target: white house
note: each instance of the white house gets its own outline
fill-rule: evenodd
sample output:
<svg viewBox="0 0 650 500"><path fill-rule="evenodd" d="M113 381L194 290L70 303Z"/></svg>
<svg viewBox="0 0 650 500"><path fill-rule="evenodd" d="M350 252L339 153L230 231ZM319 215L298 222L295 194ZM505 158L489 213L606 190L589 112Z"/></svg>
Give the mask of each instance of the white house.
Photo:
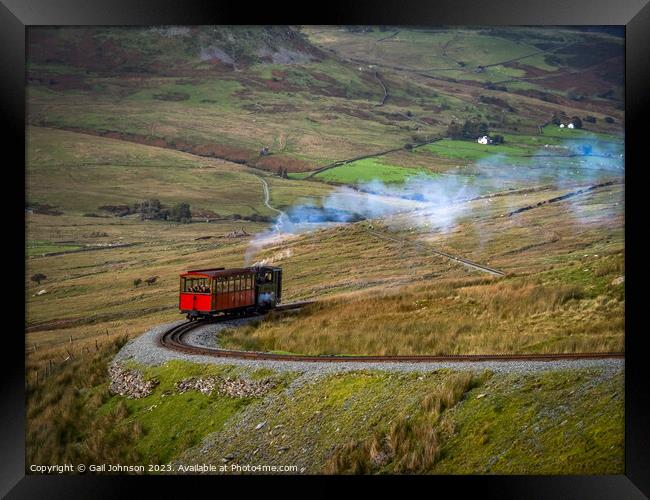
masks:
<svg viewBox="0 0 650 500"><path fill-rule="evenodd" d="M488 136L481 136L483 137L479 137L477 141L480 144L490 144L493 142L491 138Z"/></svg>
<svg viewBox="0 0 650 500"><path fill-rule="evenodd" d="M562 122L559 126L560 128L564 128L565 126Z"/></svg>
<svg viewBox="0 0 650 500"><path fill-rule="evenodd" d="M571 129L575 128L573 123L569 123L567 127Z"/></svg>

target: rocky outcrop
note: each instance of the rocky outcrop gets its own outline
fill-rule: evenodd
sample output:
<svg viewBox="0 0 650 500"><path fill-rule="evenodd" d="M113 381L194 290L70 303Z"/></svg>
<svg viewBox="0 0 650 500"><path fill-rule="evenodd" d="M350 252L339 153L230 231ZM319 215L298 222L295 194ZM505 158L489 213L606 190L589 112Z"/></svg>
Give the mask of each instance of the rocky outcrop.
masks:
<svg viewBox="0 0 650 500"><path fill-rule="evenodd" d="M141 372L137 370L127 369L122 364L114 364L109 367L110 387L111 392L117 394L133 399L139 399L149 396L159 381L155 379L146 380Z"/></svg>

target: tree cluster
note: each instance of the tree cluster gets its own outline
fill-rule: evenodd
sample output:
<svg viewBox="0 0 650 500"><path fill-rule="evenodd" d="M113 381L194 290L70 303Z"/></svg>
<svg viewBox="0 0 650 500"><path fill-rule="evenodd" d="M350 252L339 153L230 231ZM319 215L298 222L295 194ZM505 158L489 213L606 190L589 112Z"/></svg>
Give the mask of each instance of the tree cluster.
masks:
<svg viewBox="0 0 650 500"><path fill-rule="evenodd" d="M450 124L447 130L447 136L453 139L474 139L488 134L488 123L471 120L466 120L464 124L453 122Z"/></svg>
<svg viewBox="0 0 650 500"><path fill-rule="evenodd" d="M571 121L569 122L573 124L575 128L580 129L583 127L583 124L581 119L577 116L573 116L571 119Z"/></svg>
<svg viewBox="0 0 650 500"><path fill-rule="evenodd" d="M174 221L178 222L187 223L191 222L192 215L189 203L182 202L177 204L172 207L169 211L168 219Z"/></svg>
<svg viewBox="0 0 650 500"><path fill-rule="evenodd" d="M282 178L286 179L290 178L288 176L288 172L287 168L279 167L278 167L277 171L277 175Z"/></svg>
<svg viewBox="0 0 650 500"><path fill-rule="evenodd" d="M192 215L189 203L183 202L176 204L170 208L165 208L158 199L149 199L135 204L135 212L140 215L141 220L168 220L185 223L191 222Z"/></svg>

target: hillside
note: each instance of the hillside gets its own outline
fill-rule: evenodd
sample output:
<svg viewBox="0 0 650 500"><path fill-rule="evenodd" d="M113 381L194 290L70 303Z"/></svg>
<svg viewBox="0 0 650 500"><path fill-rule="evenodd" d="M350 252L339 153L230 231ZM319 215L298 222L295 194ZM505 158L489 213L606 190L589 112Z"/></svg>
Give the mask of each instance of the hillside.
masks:
<svg viewBox="0 0 650 500"><path fill-rule="evenodd" d="M389 31L356 32L335 28L292 28L250 29L243 27L216 31L212 28L63 30L51 29L30 30L28 40L29 123L81 130L235 161L273 171L281 166L292 172L309 171L336 161L396 148L444 135L449 122L469 119L486 120L492 131L533 133L560 110L571 116L593 116L597 121L588 127L594 131L620 135L622 114L622 71L622 39L606 34L563 31L553 43L531 30L465 30L460 32L401 30L388 39ZM457 69L436 69L438 56ZM262 147L269 147L271 156L259 157ZM595 50L609 57L593 61ZM381 104L386 88L389 97Z"/></svg>

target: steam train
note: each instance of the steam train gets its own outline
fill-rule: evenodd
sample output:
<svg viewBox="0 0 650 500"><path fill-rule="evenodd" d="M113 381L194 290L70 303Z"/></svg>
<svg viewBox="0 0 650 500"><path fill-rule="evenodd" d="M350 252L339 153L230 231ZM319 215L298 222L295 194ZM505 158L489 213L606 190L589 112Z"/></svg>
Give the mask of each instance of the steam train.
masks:
<svg viewBox="0 0 650 500"><path fill-rule="evenodd" d="M180 275L179 310L191 321L221 315L236 315L266 311L274 308L281 302L282 286L282 268L264 266L227 269L219 268L190 270Z"/></svg>

